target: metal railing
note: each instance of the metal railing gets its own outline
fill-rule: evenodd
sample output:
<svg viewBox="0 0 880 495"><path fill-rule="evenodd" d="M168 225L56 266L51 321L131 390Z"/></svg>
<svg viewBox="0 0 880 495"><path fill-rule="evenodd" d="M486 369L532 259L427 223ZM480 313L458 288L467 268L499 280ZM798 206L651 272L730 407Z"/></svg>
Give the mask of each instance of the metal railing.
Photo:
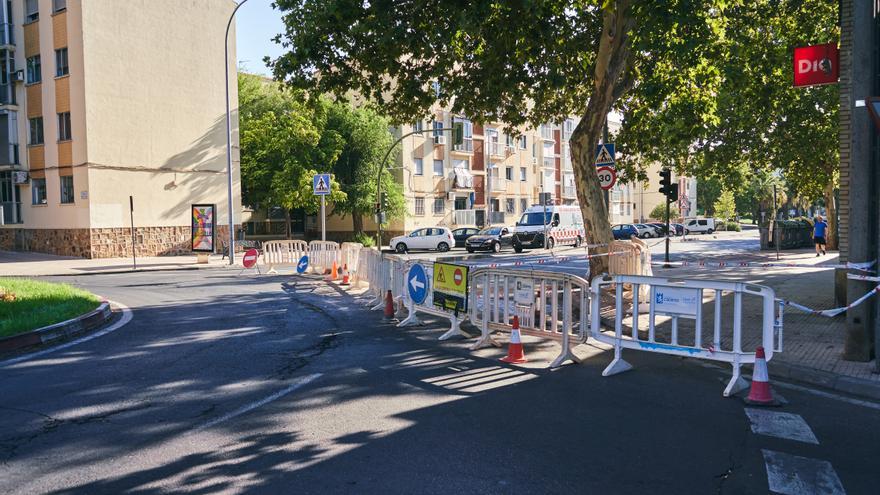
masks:
<svg viewBox="0 0 880 495"><path fill-rule="evenodd" d="M563 186L562 189L562 195L565 197L576 197L576 191L575 186Z"/></svg>
<svg viewBox="0 0 880 495"><path fill-rule="evenodd" d="M542 163L544 168L555 168L555 158L545 157L544 156Z"/></svg>
<svg viewBox="0 0 880 495"><path fill-rule="evenodd" d="M455 225L465 225L470 226L476 224L476 210L471 209L467 210L453 210L453 220Z"/></svg>
<svg viewBox="0 0 880 495"><path fill-rule="evenodd" d="M493 192L506 192L507 188L508 180L498 177L490 177L490 187Z"/></svg>
<svg viewBox="0 0 880 495"><path fill-rule="evenodd" d="M495 224L501 224L505 223L505 212L496 211L494 212L490 212L489 219L490 219L490 223Z"/></svg>
<svg viewBox="0 0 880 495"><path fill-rule="evenodd" d="M456 144L452 147L454 151L467 152L473 152L473 138L464 138L462 144Z"/></svg>
<svg viewBox="0 0 880 495"><path fill-rule="evenodd" d="M489 150L489 154L493 156L505 156L504 145L499 142L489 142L488 145Z"/></svg>

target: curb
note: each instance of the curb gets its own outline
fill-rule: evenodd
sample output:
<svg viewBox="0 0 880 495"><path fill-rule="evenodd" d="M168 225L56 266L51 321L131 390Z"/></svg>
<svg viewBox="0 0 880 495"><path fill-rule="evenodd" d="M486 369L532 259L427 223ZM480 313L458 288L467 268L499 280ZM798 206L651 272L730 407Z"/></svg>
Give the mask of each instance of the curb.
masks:
<svg viewBox="0 0 880 495"><path fill-rule="evenodd" d="M103 301L98 308L84 315L25 333L0 339L0 351L11 351L33 346L51 343L60 340L64 340L104 324L111 318L112 314L109 302Z"/></svg>

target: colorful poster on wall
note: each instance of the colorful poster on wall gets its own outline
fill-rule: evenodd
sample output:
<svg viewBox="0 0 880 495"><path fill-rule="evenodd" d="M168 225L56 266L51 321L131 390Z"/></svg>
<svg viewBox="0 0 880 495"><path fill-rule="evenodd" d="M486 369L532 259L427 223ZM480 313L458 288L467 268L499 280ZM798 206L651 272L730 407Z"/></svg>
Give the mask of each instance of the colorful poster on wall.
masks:
<svg viewBox="0 0 880 495"><path fill-rule="evenodd" d="M192 218L192 226L191 239L192 251L199 252L213 253L215 245L215 219L216 205L210 204L195 204L191 206Z"/></svg>

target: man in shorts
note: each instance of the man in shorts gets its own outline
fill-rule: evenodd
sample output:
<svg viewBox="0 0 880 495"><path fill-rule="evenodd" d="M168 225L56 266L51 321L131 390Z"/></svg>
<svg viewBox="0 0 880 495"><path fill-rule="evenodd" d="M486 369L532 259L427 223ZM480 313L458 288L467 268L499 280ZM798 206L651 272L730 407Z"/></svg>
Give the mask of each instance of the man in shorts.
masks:
<svg viewBox="0 0 880 495"><path fill-rule="evenodd" d="M816 217L814 224L814 230L813 235L816 252L816 257L820 256L820 250L822 255L826 255L826 239L825 239L827 227L827 223L823 219L821 215Z"/></svg>

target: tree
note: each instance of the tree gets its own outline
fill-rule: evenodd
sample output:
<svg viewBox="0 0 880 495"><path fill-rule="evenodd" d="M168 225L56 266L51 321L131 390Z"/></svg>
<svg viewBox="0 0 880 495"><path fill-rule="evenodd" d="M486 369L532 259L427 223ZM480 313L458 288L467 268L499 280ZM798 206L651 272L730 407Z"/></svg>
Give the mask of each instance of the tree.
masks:
<svg viewBox="0 0 880 495"><path fill-rule="evenodd" d="M242 193L244 203L257 207L283 206L287 222L287 238L291 235L290 210L300 207L313 214L319 210L320 199L312 193L312 178L315 173L329 171L342 149L342 139L336 132L324 132L328 103L323 100L308 102L303 96L257 76L239 73L239 99ZM331 194L328 199L332 202L345 201L346 195L331 177Z"/></svg>
<svg viewBox="0 0 880 495"><path fill-rule="evenodd" d="M706 216L712 216L714 213L714 205L721 193L722 187L721 182L717 176L708 176L699 180L697 188L697 207L702 207Z"/></svg>
<svg viewBox="0 0 880 495"><path fill-rule="evenodd" d="M715 216L725 221L733 219L736 213L736 206L733 192L727 189L723 189L717 201L715 202L714 207Z"/></svg>
<svg viewBox="0 0 880 495"><path fill-rule="evenodd" d="M689 99L699 108L717 82L711 71L714 46L728 3L724 0L691 0L686 2L614 0L575 2L555 0L476 2L350 2L343 0L275 0L276 6L284 13L285 32L276 39L289 50L271 63L276 78L315 94L335 93L340 99L353 93L361 95L399 123L427 117L436 102L478 122L502 121L512 128L528 123L559 122L573 114L581 117L570 140L577 195L584 219L588 243L609 243L612 239L606 207L593 164L596 147L607 115L617 100L632 90L639 92L663 90L669 100ZM607 257L592 258L591 273L607 272Z"/></svg>
<svg viewBox="0 0 880 495"><path fill-rule="evenodd" d="M649 217L656 220L665 221L666 217L666 206L665 201L655 206L651 211ZM672 220L679 218L680 214L678 209L675 205L670 205L670 211L669 215Z"/></svg>

